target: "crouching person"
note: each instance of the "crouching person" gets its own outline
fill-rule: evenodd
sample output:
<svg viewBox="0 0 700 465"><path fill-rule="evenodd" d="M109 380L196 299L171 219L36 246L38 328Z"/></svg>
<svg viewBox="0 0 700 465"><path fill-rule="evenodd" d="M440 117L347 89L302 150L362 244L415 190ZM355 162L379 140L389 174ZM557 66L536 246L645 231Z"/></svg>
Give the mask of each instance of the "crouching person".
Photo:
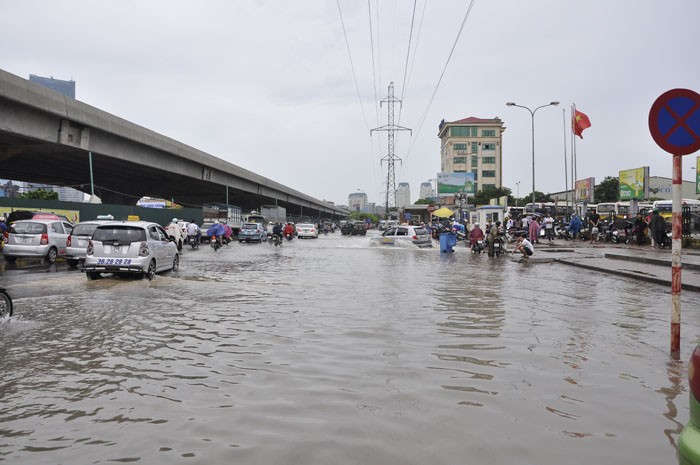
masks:
<svg viewBox="0 0 700 465"><path fill-rule="evenodd" d="M532 243L527 239L526 239L524 235L519 235L516 245L512 253L520 252L525 259L534 254L534 247Z"/></svg>

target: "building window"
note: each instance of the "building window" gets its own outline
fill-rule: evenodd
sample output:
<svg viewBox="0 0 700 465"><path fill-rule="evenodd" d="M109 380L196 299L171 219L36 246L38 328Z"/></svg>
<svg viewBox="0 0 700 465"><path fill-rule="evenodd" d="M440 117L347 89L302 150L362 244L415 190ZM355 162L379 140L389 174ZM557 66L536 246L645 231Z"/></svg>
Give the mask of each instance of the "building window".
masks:
<svg viewBox="0 0 700 465"><path fill-rule="evenodd" d="M467 149L467 144L465 143L456 143L453 145L453 149L457 151L466 151Z"/></svg>
<svg viewBox="0 0 700 465"><path fill-rule="evenodd" d="M478 180L478 174L477 170L473 170L472 172L474 176L474 179L475 181Z"/></svg>
<svg viewBox="0 0 700 465"><path fill-rule="evenodd" d="M482 146L482 150L489 151L495 151L496 149L495 144L493 143L484 143Z"/></svg>
<svg viewBox="0 0 700 465"><path fill-rule="evenodd" d="M491 178L497 177L496 176L496 171L494 170L482 170L482 177Z"/></svg>
<svg viewBox="0 0 700 465"><path fill-rule="evenodd" d="M495 164L496 162L496 157L482 157L482 163L487 164Z"/></svg>
<svg viewBox="0 0 700 465"><path fill-rule="evenodd" d="M495 189L496 187L496 185L494 184L483 184L482 187L482 191L488 189L488 188L492 188Z"/></svg>
<svg viewBox="0 0 700 465"><path fill-rule="evenodd" d="M450 133L452 137L477 137L477 127L461 126L460 126L450 128Z"/></svg>
<svg viewBox="0 0 700 465"><path fill-rule="evenodd" d="M471 153L476 154L474 153L478 153L478 143L476 142L471 142Z"/></svg>
<svg viewBox="0 0 700 465"><path fill-rule="evenodd" d="M473 168L478 167L478 158L475 156L473 156L471 162L472 169Z"/></svg>
<svg viewBox="0 0 700 465"><path fill-rule="evenodd" d="M482 132L482 137L495 137L496 135L496 133L494 129L483 129Z"/></svg>
<svg viewBox="0 0 700 465"><path fill-rule="evenodd" d="M453 163L458 164L466 164L467 162L467 157L460 156L458 157L454 157L453 159Z"/></svg>

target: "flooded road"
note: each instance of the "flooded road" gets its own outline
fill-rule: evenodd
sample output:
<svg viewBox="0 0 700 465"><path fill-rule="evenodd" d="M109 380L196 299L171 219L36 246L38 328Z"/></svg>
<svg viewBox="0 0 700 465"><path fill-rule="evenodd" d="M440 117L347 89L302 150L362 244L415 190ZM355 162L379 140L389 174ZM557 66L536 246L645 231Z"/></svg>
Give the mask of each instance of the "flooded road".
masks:
<svg viewBox="0 0 700 465"><path fill-rule="evenodd" d="M313 240L295 240L280 247L233 243L216 253L209 247L184 251L179 272L159 275L152 281L108 278L89 282L82 273L60 266L6 267L1 280L15 298L15 317L0 323L0 461L13 464L62 464L129 463L158 464L454 464L535 463L540 464L675 463L675 443L689 413L685 364L700 330L700 295L683 292L682 363L669 360L670 289L552 263L524 263L472 255L462 248L445 257L438 250L370 248L368 237L342 237L338 233Z"/></svg>

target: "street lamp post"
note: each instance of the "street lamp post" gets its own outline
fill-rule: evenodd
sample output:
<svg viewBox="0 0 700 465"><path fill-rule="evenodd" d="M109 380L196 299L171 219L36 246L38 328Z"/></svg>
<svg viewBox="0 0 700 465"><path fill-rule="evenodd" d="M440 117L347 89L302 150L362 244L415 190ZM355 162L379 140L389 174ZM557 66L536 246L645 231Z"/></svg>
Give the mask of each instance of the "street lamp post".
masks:
<svg viewBox="0 0 700 465"><path fill-rule="evenodd" d="M525 106L519 105L513 102L507 102L506 105L510 107L514 106L526 109L531 114L532 148L532 212L535 213L535 150L534 127L534 116L536 111L542 108L549 106L556 106L560 103L557 101L553 101L548 104L542 105L538 107L533 110ZM527 213L526 208L524 213Z"/></svg>
<svg viewBox="0 0 700 465"><path fill-rule="evenodd" d="M521 181L517 181L516 183L517 191L515 202L516 209L518 207L519 191L519 186Z"/></svg>

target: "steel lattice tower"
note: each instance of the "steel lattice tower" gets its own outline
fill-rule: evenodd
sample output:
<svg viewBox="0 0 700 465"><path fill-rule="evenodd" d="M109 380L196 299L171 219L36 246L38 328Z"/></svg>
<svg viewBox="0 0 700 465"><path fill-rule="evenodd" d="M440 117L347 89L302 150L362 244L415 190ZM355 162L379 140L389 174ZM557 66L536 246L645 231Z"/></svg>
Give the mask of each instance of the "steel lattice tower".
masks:
<svg viewBox="0 0 700 465"><path fill-rule="evenodd" d="M401 158L396 156L394 152L395 148L395 132L408 130L411 133L411 129L400 126L394 124L394 102L401 104L401 100L394 98L394 84L392 81L388 88L388 97L380 102L380 106L387 102L388 114L387 124L371 130L370 135L375 131L382 131L387 132L388 142L388 153L382 158L380 162L387 161L387 168L386 202L385 204L387 217L391 210L396 208L395 189L395 160L401 161Z"/></svg>

